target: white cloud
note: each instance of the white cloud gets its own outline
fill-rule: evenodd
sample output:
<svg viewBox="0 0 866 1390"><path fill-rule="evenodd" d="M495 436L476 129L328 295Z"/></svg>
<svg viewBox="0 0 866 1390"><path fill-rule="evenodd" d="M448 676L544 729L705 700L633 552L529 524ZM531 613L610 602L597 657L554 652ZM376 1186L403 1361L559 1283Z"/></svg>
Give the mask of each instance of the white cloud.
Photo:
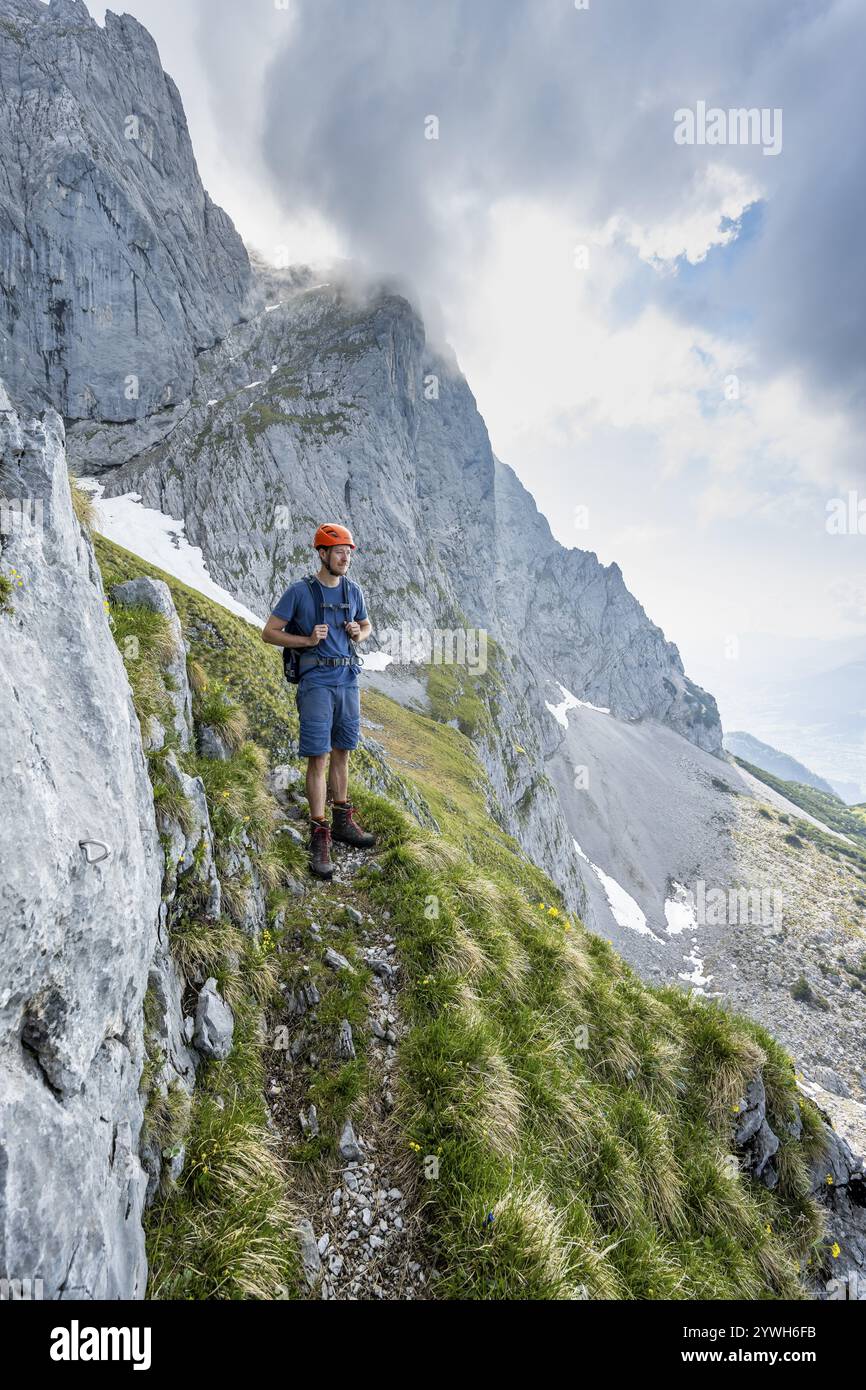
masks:
<svg viewBox="0 0 866 1390"><path fill-rule="evenodd" d="M797 505L801 487L830 483L842 457L854 457L856 442L849 419L816 395L813 400L793 373L773 378L755 361L750 344L700 329L653 305L629 315L611 309L632 272L635 251L629 246L613 246L603 231L577 232L555 207L509 198L490 211L488 252L462 280L456 301L445 306L446 325L489 426L497 454L508 462L524 452L528 441L556 446L588 444L600 429L642 433L654 442L662 477L673 477L702 463L714 475L706 489L701 521L777 503L780 489L790 494L786 506ZM585 271L574 267L574 245L587 245L590 263ZM740 399L726 400L726 381L736 374Z"/></svg>
<svg viewBox="0 0 866 1390"><path fill-rule="evenodd" d="M693 265L703 261L712 248L729 245L738 235L738 224L745 210L762 198L762 190L756 182L729 165L712 164L695 172L690 185L683 188L678 207L665 219L651 224L639 223L624 211L611 216L601 234L608 245L622 238L637 251L640 259L660 269L667 269L682 256Z"/></svg>

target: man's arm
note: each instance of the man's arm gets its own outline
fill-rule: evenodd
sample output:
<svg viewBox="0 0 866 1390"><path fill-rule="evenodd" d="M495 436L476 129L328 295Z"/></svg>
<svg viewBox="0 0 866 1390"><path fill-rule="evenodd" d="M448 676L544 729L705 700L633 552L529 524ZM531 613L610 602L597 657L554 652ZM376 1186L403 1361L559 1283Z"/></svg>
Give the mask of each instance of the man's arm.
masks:
<svg viewBox="0 0 866 1390"><path fill-rule="evenodd" d="M260 634L263 642L281 647L292 648L307 648L315 646L327 636L328 630L328 625L324 623L315 626L309 636L284 632L286 619L272 613Z"/></svg>

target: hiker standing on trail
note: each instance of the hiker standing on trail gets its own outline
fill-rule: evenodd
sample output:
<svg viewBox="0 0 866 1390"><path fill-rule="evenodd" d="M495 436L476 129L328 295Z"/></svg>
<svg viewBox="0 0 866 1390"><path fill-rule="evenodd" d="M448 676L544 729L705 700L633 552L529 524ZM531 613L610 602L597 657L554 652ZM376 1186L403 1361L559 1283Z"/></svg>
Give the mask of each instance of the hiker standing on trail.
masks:
<svg viewBox="0 0 866 1390"><path fill-rule="evenodd" d="M348 797L348 758L360 740L360 694L357 674L360 662L353 645L366 639L372 631L361 587L347 576L355 546L349 529L331 522L317 528L313 543L321 563L317 575L292 583L275 607L262 632L263 641L283 648L287 679L296 684L300 727L299 754L307 759L306 790L310 811L310 869L319 877L330 879L334 871L329 851L331 838L357 848L371 848L377 838L360 827ZM330 755L327 783L333 802L333 830L326 819L326 761Z"/></svg>

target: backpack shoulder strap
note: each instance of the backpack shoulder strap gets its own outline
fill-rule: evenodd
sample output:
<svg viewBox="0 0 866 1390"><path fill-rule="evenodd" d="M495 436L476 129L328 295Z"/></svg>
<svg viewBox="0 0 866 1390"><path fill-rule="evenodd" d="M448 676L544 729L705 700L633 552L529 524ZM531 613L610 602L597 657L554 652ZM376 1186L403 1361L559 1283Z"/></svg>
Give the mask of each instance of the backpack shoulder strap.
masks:
<svg viewBox="0 0 866 1390"><path fill-rule="evenodd" d="M321 587L313 576L305 576L305 582L309 589L313 599L315 616L315 624L320 626L324 621L324 614L323 601Z"/></svg>
<svg viewBox="0 0 866 1390"><path fill-rule="evenodd" d="M346 575L342 575L342 596L343 602L346 606L347 617L347 621L354 620L353 613L353 609L351 605L351 595L350 586L351 582ZM347 643L353 658L355 662L363 664L359 655L356 644L353 639L349 638L347 634Z"/></svg>

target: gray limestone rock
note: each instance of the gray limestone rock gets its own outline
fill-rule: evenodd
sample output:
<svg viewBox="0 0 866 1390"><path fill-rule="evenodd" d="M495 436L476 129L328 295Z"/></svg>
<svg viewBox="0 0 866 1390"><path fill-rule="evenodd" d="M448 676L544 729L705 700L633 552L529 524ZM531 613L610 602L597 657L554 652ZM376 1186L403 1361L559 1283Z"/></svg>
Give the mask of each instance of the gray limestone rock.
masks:
<svg viewBox="0 0 866 1390"><path fill-rule="evenodd" d="M0 773L4 814L0 818L0 957L4 963L0 1000L0 1229L1 1275L11 1278L40 1274L46 1298L130 1299L143 1296L146 1272L141 1216L147 1180L136 1153L143 1112L138 1089L143 1060L143 1001L156 942L160 894L160 855L151 791L126 673L106 618L101 582L91 548L72 512L61 419L51 410L40 420L18 417L0 387L0 496L27 503L0 539L4 572L25 576L12 598L12 611L0 615Z"/></svg>
<svg viewBox="0 0 866 1390"><path fill-rule="evenodd" d="M194 1040L196 1048L203 1056L217 1060L224 1060L230 1053L233 1041L234 1019L232 1011L219 994L216 979L209 978L200 992L196 1006Z"/></svg>
<svg viewBox="0 0 866 1390"><path fill-rule="evenodd" d="M297 1230L303 1270L309 1287L313 1288L321 1277L322 1265L317 1241L314 1230L308 1219L303 1218L298 1221Z"/></svg>
<svg viewBox="0 0 866 1390"><path fill-rule="evenodd" d="M289 764L281 764L271 768L267 775L266 781L270 792L284 809L295 806L291 795L299 790L299 784L304 780L300 769Z"/></svg>
<svg viewBox="0 0 866 1390"><path fill-rule="evenodd" d="M780 1140L768 1123L766 1109L766 1092L762 1076L759 1072L748 1085L734 1128L734 1142L743 1152L742 1160L744 1171L763 1182L766 1187L773 1188L778 1184L778 1174L771 1161L780 1146Z"/></svg>
<svg viewBox="0 0 866 1390"><path fill-rule="evenodd" d="M166 733L165 728L155 716L149 716L145 722L145 726L142 731L142 738L144 752L153 752L161 750L165 745Z"/></svg>
<svg viewBox="0 0 866 1390"><path fill-rule="evenodd" d="M160 831L170 837L166 856L166 872L170 882L169 899L173 900L178 884L184 875L201 887L206 915L213 920L219 917L221 906L221 886L214 861L214 843L205 791L201 778L188 776L180 766L174 752L169 752L163 763L164 775L182 795L185 809L182 821L162 812L157 815Z"/></svg>
<svg viewBox="0 0 866 1390"><path fill-rule="evenodd" d="M748 1143L758 1131L765 1120L766 1112L766 1094L762 1076L759 1074L748 1084L737 1120L734 1137L736 1144L742 1146Z"/></svg>
<svg viewBox="0 0 866 1390"><path fill-rule="evenodd" d="M353 1060L356 1054L351 1026L347 1019L343 1019L340 1024L335 1049L337 1058L342 1061Z"/></svg>
<svg viewBox="0 0 866 1390"><path fill-rule="evenodd" d="M0 252L4 290L0 338L0 368L14 397L30 405L50 403L76 424L73 450L100 462L129 456L129 437L122 423L154 417L146 437L154 438L183 411L195 376L195 353L214 344L240 316L251 279L247 254L228 216L209 199L199 179L179 92L162 68L154 38L130 15L107 14L102 28L76 0L4 0L0 72L0 115L5 138L0 143L4 205Z"/></svg>
<svg viewBox="0 0 866 1390"><path fill-rule="evenodd" d="M199 752L203 757L220 761L228 761L231 757L231 750L218 732L209 725L203 724L197 728L197 740Z"/></svg>
<svg viewBox="0 0 866 1390"><path fill-rule="evenodd" d="M341 1158L346 1162L359 1161L363 1158L363 1147L354 1130L351 1122L347 1120L341 1132L338 1147Z"/></svg>
<svg viewBox="0 0 866 1390"><path fill-rule="evenodd" d="M328 947L325 951L323 957L325 964L335 971L340 971L344 970L354 974L354 969L346 957L332 948Z"/></svg>
<svg viewBox="0 0 866 1390"><path fill-rule="evenodd" d="M307 1137L317 1137L319 1134L319 1126L317 1112L315 1105L311 1104L306 1112L299 1113L299 1120L303 1134Z"/></svg>
<svg viewBox="0 0 866 1390"><path fill-rule="evenodd" d="M239 844L224 849L220 857L219 874L223 880L227 877L241 885L240 902L231 910L235 920L245 934L257 940L267 921L267 895L256 867L247 851L249 842L245 833Z"/></svg>

